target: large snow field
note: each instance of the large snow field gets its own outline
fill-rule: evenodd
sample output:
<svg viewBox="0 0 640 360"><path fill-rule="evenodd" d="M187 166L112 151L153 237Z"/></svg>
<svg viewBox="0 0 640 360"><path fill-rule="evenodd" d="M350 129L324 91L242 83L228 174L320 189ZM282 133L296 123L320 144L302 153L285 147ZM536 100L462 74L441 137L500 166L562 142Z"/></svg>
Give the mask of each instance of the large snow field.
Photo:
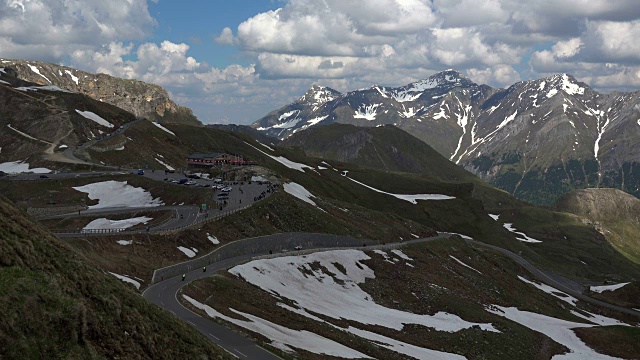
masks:
<svg viewBox="0 0 640 360"><path fill-rule="evenodd" d="M46 168L29 168L29 164L21 161L15 161L11 162L0 163L0 171L8 174L25 173L31 172L36 174L49 173L52 171Z"/></svg>
<svg viewBox="0 0 640 360"><path fill-rule="evenodd" d="M597 325L572 322L518 309L514 307L494 306L487 307L487 311L506 318L522 325L530 329L541 333L549 337L555 341L567 347L571 351L568 353L554 356L552 360L602 360L617 359L617 358L597 353L583 342L572 330L576 328L593 327Z"/></svg>
<svg viewBox="0 0 640 360"><path fill-rule="evenodd" d="M221 319L246 329L263 335L271 340L271 345L286 352L293 352L292 347L303 349L313 353L350 359L370 358L368 356L334 341L305 330L295 330L276 324L255 316L232 309L231 311L247 319L248 320L242 320L227 316L206 305L199 302L183 294L184 299L197 308L206 312L209 317Z"/></svg>
<svg viewBox="0 0 640 360"><path fill-rule="evenodd" d="M89 206L89 209L94 209L118 207L153 207L165 205L159 198L154 199L149 192L142 188L128 185L126 181L122 182L110 180L72 188L78 191L83 192L88 194L89 199L100 201L95 205Z"/></svg>
<svg viewBox="0 0 640 360"><path fill-rule="evenodd" d="M95 219L85 226L83 230L100 229L124 229L132 227L142 223L146 224L146 223L154 218L147 217L137 217L133 218L120 220L112 220L104 218Z"/></svg>
<svg viewBox="0 0 640 360"><path fill-rule="evenodd" d="M349 177L345 174L344 176L350 180L360 185L377 192L395 197L399 199L407 201L417 205L417 200L444 200L455 199L455 197L439 194L416 194L412 195L406 194L396 194L383 191L367 185Z"/></svg>
<svg viewBox="0 0 640 360"><path fill-rule="evenodd" d="M229 272L270 293L276 297L289 299L300 308L335 319L350 320L362 324L383 326L395 330L402 330L405 324L414 324L432 328L438 331L455 332L477 325L488 331L499 332L490 324L474 323L466 321L455 315L444 312L428 315L415 314L385 307L374 302L368 294L357 285L363 283L368 279L374 279L375 275L372 269L361 262L371 258L360 250L334 250L306 255L257 260L232 268ZM313 263L318 263L326 271L314 270ZM346 273L344 273L336 267L336 263L341 264Z"/></svg>
<svg viewBox="0 0 640 360"><path fill-rule="evenodd" d="M630 283L628 282L625 283L622 283L610 285L596 286L592 286L591 285L590 290L597 293L601 293L605 291L613 291L621 288Z"/></svg>

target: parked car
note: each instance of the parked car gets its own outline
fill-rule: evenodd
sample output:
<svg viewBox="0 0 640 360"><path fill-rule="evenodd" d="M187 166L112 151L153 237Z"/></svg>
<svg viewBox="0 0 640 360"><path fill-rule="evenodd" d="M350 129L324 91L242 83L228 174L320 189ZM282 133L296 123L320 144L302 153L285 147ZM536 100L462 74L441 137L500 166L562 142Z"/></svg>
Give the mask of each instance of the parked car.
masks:
<svg viewBox="0 0 640 360"><path fill-rule="evenodd" d="M138 169L137 172L138 175L144 175L144 170L142 169Z"/></svg>
<svg viewBox="0 0 640 360"><path fill-rule="evenodd" d="M181 178L178 182L178 184L185 184L189 181L188 180L187 178L183 178L182 180Z"/></svg>
<svg viewBox="0 0 640 360"><path fill-rule="evenodd" d="M197 183L194 181L188 181L183 184L190 186L190 185L194 185Z"/></svg>

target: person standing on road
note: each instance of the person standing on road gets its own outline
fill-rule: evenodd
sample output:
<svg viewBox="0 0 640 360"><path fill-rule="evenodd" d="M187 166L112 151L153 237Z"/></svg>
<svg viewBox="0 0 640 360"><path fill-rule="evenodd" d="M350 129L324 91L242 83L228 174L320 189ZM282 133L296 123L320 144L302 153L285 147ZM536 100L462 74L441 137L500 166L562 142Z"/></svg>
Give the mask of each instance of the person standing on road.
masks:
<svg viewBox="0 0 640 360"><path fill-rule="evenodd" d="M206 272L206 266L203 266L203 272Z"/></svg>
<svg viewBox="0 0 640 360"><path fill-rule="evenodd" d="M186 274L183 274L182 277L182 281L184 281L186 277Z"/></svg>

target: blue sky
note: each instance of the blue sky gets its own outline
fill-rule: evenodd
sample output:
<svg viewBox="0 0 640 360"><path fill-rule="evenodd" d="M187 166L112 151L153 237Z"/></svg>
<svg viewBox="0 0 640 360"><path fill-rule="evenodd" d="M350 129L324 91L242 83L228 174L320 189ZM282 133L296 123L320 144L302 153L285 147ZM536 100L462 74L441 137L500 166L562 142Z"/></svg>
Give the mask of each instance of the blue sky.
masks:
<svg viewBox="0 0 640 360"><path fill-rule="evenodd" d="M204 123L233 123L248 124L301 96L314 82L343 92L376 84L397 86L421 79L448 68L455 68L473 81L504 88L518 81L548 76L555 73L568 73L599 90L637 90L640 86L640 9L637 0L280 0L199 1L138 0L0 0L0 56L8 58L29 59L60 63L84 70L159 84L167 89L175 101L191 108Z"/></svg>

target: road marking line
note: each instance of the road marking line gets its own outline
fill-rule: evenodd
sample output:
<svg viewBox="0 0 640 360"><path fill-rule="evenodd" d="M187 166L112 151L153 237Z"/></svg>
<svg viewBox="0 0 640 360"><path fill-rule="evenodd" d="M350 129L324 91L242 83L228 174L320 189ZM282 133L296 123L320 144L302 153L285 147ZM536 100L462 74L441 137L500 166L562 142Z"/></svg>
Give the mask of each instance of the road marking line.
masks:
<svg viewBox="0 0 640 360"><path fill-rule="evenodd" d="M247 356L238 350L236 349L232 349L244 357L248 357Z"/></svg>
<svg viewBox="0 0 640 360"><path fill-rule="evenodd" d="M209 334L210 336L219 341L220 341L220 339L214 335L210 333Z"/></svg>

